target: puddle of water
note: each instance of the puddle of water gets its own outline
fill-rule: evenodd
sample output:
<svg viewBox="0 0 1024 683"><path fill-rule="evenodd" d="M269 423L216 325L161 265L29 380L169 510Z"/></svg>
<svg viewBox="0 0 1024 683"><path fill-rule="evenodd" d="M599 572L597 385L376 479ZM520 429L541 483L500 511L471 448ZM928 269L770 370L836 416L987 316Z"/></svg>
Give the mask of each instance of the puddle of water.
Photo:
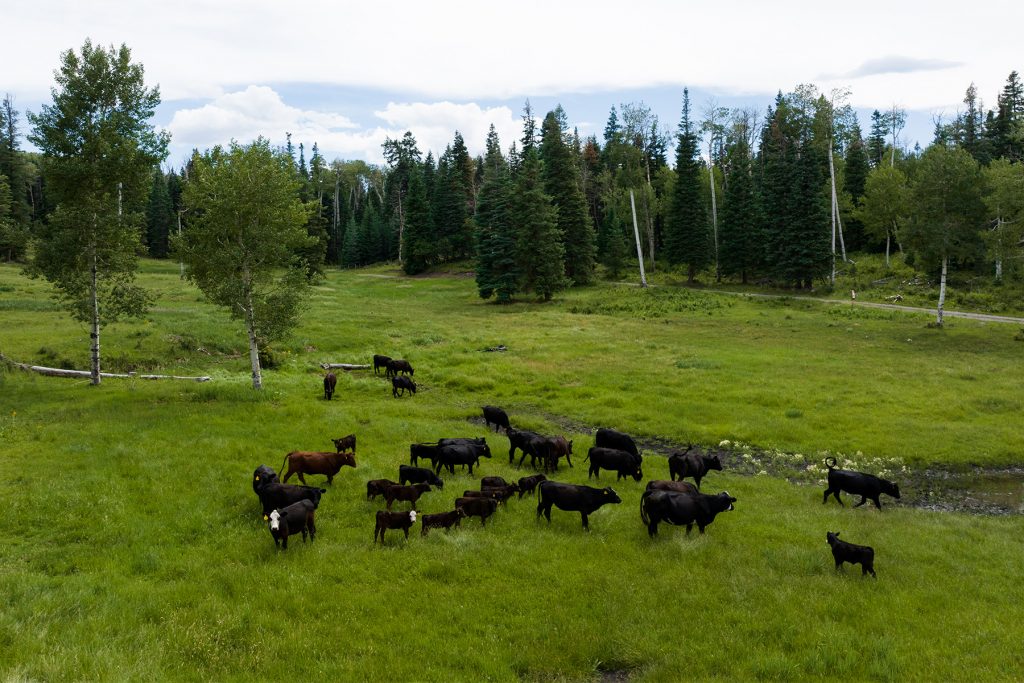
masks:
<svg viewBox="0 0 1024 683"><path fill-rule="evenodd" d="M1024 471L998 471L978 474L967 474L961 477L950 477L936 483L934 489L937 495L941 491L941 497L954 499L972 507L989 507L1012 513L1024 514Z"/></svg>

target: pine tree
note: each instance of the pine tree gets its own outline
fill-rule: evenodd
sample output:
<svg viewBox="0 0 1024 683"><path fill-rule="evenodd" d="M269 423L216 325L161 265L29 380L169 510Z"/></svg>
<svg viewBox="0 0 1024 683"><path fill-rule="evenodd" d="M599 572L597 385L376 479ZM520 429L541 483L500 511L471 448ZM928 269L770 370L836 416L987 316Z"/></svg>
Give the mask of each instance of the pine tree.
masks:
<svg viewBox="0 0 1024 683"><path fill-rule="evenodd" d="M994 117L992 129L992 153L997 158L1005 158L1015 162L1024 160L1024 87L1017 71L1012 71L1008 77L1006 84L997 99L997 110Z"/></svg>
<svg viewBox="0 0 1024 683"><path fill-rule="evenodd" d="M485 299L495 295L499 303L508 303L519 288L520 272L518 265L516 242L516 230L511 218L512 185L509 170L501 152L499 140L495 128L491 125L487 139L483 169L484 175L478 198L476 219L477 229L477 256L476 279L480 296Z"/></svg>
<svg viewBox="0 0 1024 683"><path fill-rule="evenodd" d="M867 145L867 150L870 163L873 168L877 168L882 162L886 145L886 137L889 132L884 115L877 110L872 111L871 120L871 130Z"/></svg>
<svg viewBox="0 0 1024 683"><path fill-rule="evenodd" d="M437 251L431 223L430 207L423 181L422 172L418 164L410 170L408 190L405 205L405 226L402 249L403 255L403 269L406 274L413 275L424 272L436 258Z"/></svg>
<svg viewBox="0 0 1024 683"><path fill-rule="evenodd" d="M843 187L844 192L849 195L853 204L854 210L860 205L865 192L866 181L870 168L867 151L861 135L861 130L855 118L846 146L844 182ZM844 221L844 233L847 250L855 251L864 248L864 229L863 224L855 214Z"/></svg>
<svg viewBox="0 0 1024 683"><path fill-rule="evenodd" d="M175 217L173 212L167 179L159 168L155 168L153 172L153 180L146 210L146 225L147 247L150 256L156 258L166 258L169 251L169 239L171 228L175 223Z"/></svg>
<svg viewBox="0 0 1024 683"><path fill-rule="evenodd" d="M750 151L745 135L740 135L727 151L728 170L725 181L725 188L719 228L719 262L722 276L739 275L743 284L747 284L751 276L755 273L761 262L760 256L763 249L763 240L760 229L760 220L752 175L752 163Z"/></svg>
<svg viewBox="0 0 1024 683"><path fill-rule="evenodd" d="M18 142L19 134L17 125L19 113L14 109L12 96L8 93L0 104L0 175L7 177L9 193L11 193L8 219L12 224L14 233L21 235L29 233L32 217L32 208L28 198L28 189L32 179L28 177ZM24 254L24 248L17 249L7 248L7 253L17 259Z"/></svg>
<svg viewBox="0 0 1024 683"><path fill-rule="evenodd" d="M523 153L521 169L516 180L512 206L512 217L517 229L517 253L519 268L523 275L524 288L546 301L567 285L564 270L564 250L557 222L557 214L550 197L544 192L541 163L536 144L531 144Z"/></svg>
<svg viewBox="0 0 1024 683"><path fill-rule="evenodd" d="M697 138L690 119L688 89L684 89L683 110L677 138L676 174L671 201L671 206L666 224L665 251L668 261L674 265L683 264L687 266L688 282L693 283L697 272L711 262L712 255L710 230L702 199L702 185L700 177L700 163L698 159Z"/></svg>
<svg viewBox="0 0 1024 683"><path fill-rule="evenodd" d="M435 256L431 260L450 260L459 257L467 246L467 239L463 233L466 219L466 209L465 196L462 188L460 170L455 167L450 145L439 159L435 177L433 193L430 197L430 209L433 220L433 230L436 237L435 248Z"/></svg>
<svg viewBox="0 0 1024 683"><path fill-rule="evenodd" d="M565 256L565 274L575 284L585 285L593 280L596 263L596 236L588 214L583 192L579 166L575 162L572 151L565 139L566 132L563 125L564 111L559 107L546 115L542 124L542 134L540 152L543 163L545 191L551 198L557 212L557 220Z"/></svg>

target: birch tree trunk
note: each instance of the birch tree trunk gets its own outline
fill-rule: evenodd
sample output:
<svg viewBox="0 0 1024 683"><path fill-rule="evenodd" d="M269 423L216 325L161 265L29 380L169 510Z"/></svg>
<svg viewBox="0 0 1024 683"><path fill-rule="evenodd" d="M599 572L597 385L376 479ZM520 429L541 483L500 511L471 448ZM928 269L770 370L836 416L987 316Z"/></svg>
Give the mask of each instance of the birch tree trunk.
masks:
<svg viewBox="0 0 1024 683"><path fill-rule="evenodd" d="M252 375L253 388L258 390L262 389L262 380L260 363L258 353L258 347L255 329L255 318L251 295L247 292L245 313L246 319L246 325L249 343L249 351Z"/></svg>
<svg viewBox="0 0 1024 683"><path fill-rule="evenodd" d="M943 315L946 286L948 262L948 256L944 256L943 258L940 283L940 288L937 311L937 325L942 326L943 324Z"/></svg>
<svg viewBox="0 0 1024 683"><path fill-rule="evenodd" d="M644 268L643 257L635 207L634 194L632 190L630 190L630 195L634 230L641 280L641 286L645 288L647 287L647 283Z"/></svg>
<svg viewBox="0 0 1024 683"><path fill-rule="evenodd" d="M93 248L90 271L91 283L92 315L90 338L92 342L91 347L91 385L97 385L101 384L100 361L100 332L98 290L98 277L97 258L94 246Z"/></svg>
<svg viewBox="0 0 1024 683"><path fill-rule="evenodd" d="M889 270L891 266L890 263L890 252L891 232L887 231L886 246L886 266Z"/></svg>

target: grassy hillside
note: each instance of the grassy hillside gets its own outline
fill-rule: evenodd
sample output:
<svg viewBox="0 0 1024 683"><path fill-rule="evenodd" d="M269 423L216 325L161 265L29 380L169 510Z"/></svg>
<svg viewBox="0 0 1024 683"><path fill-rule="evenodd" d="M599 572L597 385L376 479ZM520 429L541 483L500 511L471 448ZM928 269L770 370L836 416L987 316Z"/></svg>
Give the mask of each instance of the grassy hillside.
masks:
<svg viewBox="0 0 1024 683"><path fill-rule="evenodd" d="M926 680L1019 677L1024 546L1020 517L981 517L887 506L882 512L821 505L821 487L728 472L710 474L705 490L729 490L739 501L700 537L666 526L653 542L638 518L641 482L613 483L624 502L592 514L590 534L581 531L578 515L554 510L552 524L535 520L535 500L511 501L485 529L475 521L450 534L390 534L383 548L371 544L376 503L364 501L366 479L395 476L413 441L487 433L477 419L482 403L505 405L514 423L574 438L576 468L559 473L562 481L585 482L586 425L611 425L651 440L712 444L727 439L806 454L841 452L857 460L900 458L909 466L1020 463L1020 348L1012 328L955 321L943 331L924 328L928 318L795 302L755 302L688 292L600 287L571 293L551 305L484 306L467 278L396 279L386 270L334 273L318 288L301 330L277 349L262 395L249 390L243 333L178 279L176 265L146 262L143 282L163 293L148 321L111 326L103 339L108 368L212 374L211 384L110 380L100 386L9 371L0 374L0 497L8 503L0 543L0 676L12 679L171 680L590 680L611 672L644 680L853 678ZM275 552L250 486L253 468L264 462L278 469L287 450L329 448L329 438L358 433L358 469L342 471L320 505L317 542ZM87 367L87 331L52 307L42 286L3 266L0 271L0 351L17 360ZM385 382L366 371L340 375L335 402L321 400L319 361L367 362L374 352L410 358L421 390L414 398L394 400ZM825 530L876 548L878 581L833 573ZM420 510L439 512L480 478L458 475L421 500ZM481 474L522 475L507 465L505 436L492 435ZM647 478L667 478L665 459L653 454L644 461Z"/></svg>

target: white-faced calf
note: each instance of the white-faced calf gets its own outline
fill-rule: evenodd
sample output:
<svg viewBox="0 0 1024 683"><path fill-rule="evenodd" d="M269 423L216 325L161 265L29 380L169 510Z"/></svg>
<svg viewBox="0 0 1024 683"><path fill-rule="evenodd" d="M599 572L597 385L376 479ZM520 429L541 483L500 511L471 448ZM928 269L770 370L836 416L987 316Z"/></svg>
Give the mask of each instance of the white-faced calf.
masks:
<svg viewBox="0 0 1024 683"><path fill-rule="evenodd" d="M288 536L301 532L304 543L308 532L311 543L314 541L316 532L314 515L315 507L310 500L302 500L282 509L275 509L265 516L269 530L277 546L287 549Z"/></svg>

